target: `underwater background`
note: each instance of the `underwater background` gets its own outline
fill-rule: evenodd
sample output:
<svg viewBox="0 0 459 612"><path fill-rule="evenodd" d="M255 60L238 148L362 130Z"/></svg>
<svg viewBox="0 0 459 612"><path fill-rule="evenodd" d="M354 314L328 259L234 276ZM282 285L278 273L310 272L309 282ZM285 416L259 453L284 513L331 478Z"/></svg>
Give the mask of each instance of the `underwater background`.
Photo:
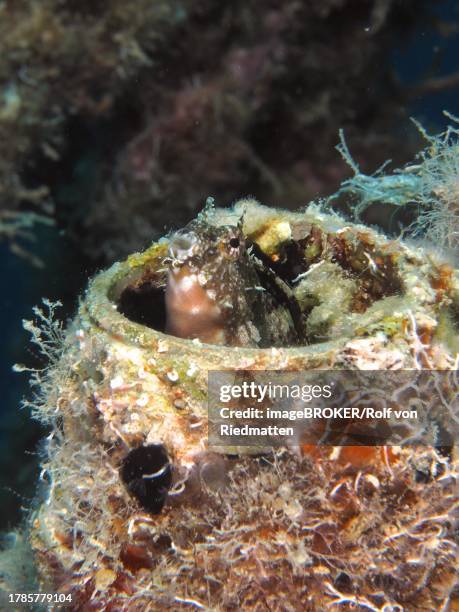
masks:
<svg viewBox="0 0 459 612"><path fill-rule="evenodd" d="M459 8L456 1L398 0L298 2L233 2L230 6L210 0L204 2L132 1L127 8L122 2L23 2L0 1L0 249L3 277L1 297L1 447L0 486L2 490L1 528L9 529L21 519L21 508L30 505L38 473L37 443L47 433L20 407L22 398L31 395L26 376L12 371L14 362L43 368L22 327L22 320L33 318L32 308L44 297L62 302L62 320L72 316L89 276L132 251L143 248L166 231L189 222L211 194L221 207L250 194L265 204L295 209L332 192L351 172L335 149L341 127L354 158L369 175L390 157L397 168L410 161L425 144L408 117L414 116L430 134L442 131L447 123L443 110L459 115ZM366 221L395 234L416 215L415 209L394 219L386 209L368 209Z"/></svg>

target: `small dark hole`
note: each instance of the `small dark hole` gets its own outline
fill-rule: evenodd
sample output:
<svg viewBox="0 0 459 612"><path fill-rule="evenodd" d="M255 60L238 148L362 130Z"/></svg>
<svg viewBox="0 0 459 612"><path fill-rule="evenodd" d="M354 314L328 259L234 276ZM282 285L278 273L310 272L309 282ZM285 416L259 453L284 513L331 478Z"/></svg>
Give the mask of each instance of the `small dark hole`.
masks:
<svg viewBox="0 0 459 612"><path fill-rule="evenodd" d="M121 294L118 303L118 311L130 320L160 331L164 331L166 323L166 312L164 294L164 288L156 286L149 282L146 282L136 287L127 287Z"/></svg>
<svg viewBox="0 0 459 612"><path fill-rule="evenodd" d="M415 482L424 484L428 483L432 480L430 472L427 470L421 470L417 469L415 472Z"/></svg>
<svg viewBox="0 0 459 612"><path fill-rule="evenodd" d="M344 572L340 572L334 581L334 586L341 591L349 593L353 591L353 586L352 581L349 575Z"/></svg>
<svg viewBox="0 0 459 612"><path fill-rule="evenodd" d="M172 482L172 472L167 453L163 445L152 445L138 447L128 453L123 462L120 472L123 481L130 493L144 509L153 514L159 514L162 509Z"/></svg>

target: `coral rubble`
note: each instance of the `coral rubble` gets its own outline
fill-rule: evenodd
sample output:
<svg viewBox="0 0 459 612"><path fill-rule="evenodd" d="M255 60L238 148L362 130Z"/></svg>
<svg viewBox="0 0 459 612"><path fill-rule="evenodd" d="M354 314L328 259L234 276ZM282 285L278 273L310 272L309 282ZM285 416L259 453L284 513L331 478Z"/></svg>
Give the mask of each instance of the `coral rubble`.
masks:
<svg viewBox="0 0 459 612"><path fill-rule="evenodd" d="M411 247L312 206L299 214L267 208L251 200L242 200L231 210L207 209L204 220L217 228L237 227L252 244L251 254L267 267L264 290L278 292L270 279L273 275L287 285L299 308L297 325L303 326L306 341L263 348L252 345L203 344L198 335L185 339L164 333L167 311L165 292L173 254L192 247L189 231L182 242L173 234L93 278L56 362L45 375L46 390L36 402L36 416L53 425L42 470L43 495L30 518L30 534L42 589L72 594L73 609L142 610L172 609L275 610L369 609L374 610L438 610L457 605L457 544L453 530L458 505L457 458L452 447L302 447L261 454L253 449L209 449L207 441L207 374L208 370L417 369L457 371L457 358L445 339L456 333L459 308L459 274L420 248ZM450 331L441 330L447 318Z"/></svg>

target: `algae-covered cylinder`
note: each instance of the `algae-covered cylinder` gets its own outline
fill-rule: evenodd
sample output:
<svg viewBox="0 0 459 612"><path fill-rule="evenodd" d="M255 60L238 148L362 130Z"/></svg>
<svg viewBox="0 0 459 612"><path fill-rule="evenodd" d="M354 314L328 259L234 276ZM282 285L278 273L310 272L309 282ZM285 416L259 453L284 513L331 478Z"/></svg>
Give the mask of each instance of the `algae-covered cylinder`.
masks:
<svg viewBox="0 0 459 612"><path fill-rule="evenodd" d="M367 227L350 224L313 206L299 214L265 207L252 200L243 200L230 209L207 208L193 223L95 276L81 302L78 314L68 330L61 356L49 372L39 417L53 425L42 472L44 492L31 519L31 537L42 588L72 595L74 609L147 610L171 609L252 610L316 610L341 605L399 609L438 609L453 593L456 549L449 538L454 504L454 449L431 446L398 448L333 446L266 449L231 444L208 446L208 372L214 370L235 371L388 370L425 368L454 371L454 346L450 346L459 312L459 282L457 272L421 249L390 240Z"/></svg>

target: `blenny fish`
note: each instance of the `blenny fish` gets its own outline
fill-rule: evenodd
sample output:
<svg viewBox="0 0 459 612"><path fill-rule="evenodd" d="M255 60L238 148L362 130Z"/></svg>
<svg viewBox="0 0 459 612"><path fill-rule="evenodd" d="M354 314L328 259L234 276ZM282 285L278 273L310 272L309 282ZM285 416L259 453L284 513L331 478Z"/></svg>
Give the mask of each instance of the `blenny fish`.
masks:
<svg viewBox="0 0 459 612"><path fill-rule="evenodd" d="M165 293L166 315L166 333L184 338L197 339L205 343L260 347L287 345L296 343L297 335L289 304L288 291L282 289L282 283L274 278L272 271L266 269L254 253L254 246L247 241L243 233L241 224L217 226L209 222L209 216L205 211L185 228L172 235L169 241L169 268Z"/></svg>

